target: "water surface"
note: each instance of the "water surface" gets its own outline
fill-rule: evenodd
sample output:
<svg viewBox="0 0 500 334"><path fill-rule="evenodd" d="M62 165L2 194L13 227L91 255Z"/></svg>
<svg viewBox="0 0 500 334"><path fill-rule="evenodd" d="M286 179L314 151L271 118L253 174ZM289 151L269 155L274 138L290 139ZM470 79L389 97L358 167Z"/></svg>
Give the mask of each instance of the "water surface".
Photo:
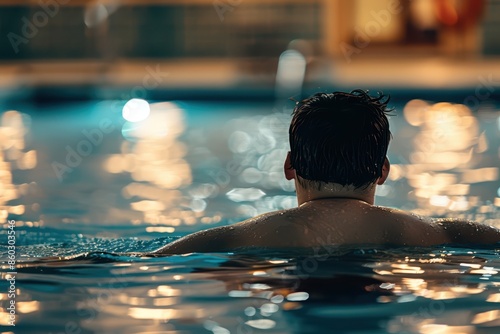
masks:
<svg viewBox="0 0 500 334"><path fill-rule="evenodd" d="M161 332L212 333L497 333L500 329L500 304L499 247L481 249L448 247L383 249L379 248L353 249L332 247L315 254L258 250L242 252L161 257L136 257L128 253L152 251L181 236L208 227L231 224L256 214L296 206L293 185L282 176L282 165L288 149L287 134L291 111L263 103L216 103L176 101L152 104L150 117L139 123L126 122L120 114L125 101L93 101L68 104L11 106L2 114L0 130L0 203L2 221L16 220L17 273L16 282L18 307L15 333L156 333ZM390 146L391 176L387 183L378 189L376 203L440 217L463 217L500 227L498 175L500 122L495 107L472 112L461 106L413 101L396 102L397 109L390 121L394 139ZM7 302L7 223L0 232L3 275L0 287L0 299ZM7 323L6 303L2 303L0 323Z"/></svg>

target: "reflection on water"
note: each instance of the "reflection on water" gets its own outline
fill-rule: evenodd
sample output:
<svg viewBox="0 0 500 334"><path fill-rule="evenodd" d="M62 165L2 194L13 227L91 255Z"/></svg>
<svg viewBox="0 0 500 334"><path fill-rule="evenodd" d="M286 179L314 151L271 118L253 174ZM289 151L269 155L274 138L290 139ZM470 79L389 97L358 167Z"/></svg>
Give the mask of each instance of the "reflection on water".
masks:
<svg viewBox="0 0 500 334"><path fill-rule="evenodd" d="M0 136L0 223L5 223L9 214L12 215L23 215L25 211L25 204L20 204L19 198L25 195L36 185L27 181L21 184L13 184L13 170L21 171L34 169L37 165L37 155L36 151L27 149L25 140L30 127L30 117L17 111L12 110L4 112L1 116ZM38 204L34 203L31 208L36 211ZM32 225L34 223L28 222Z"/></svg>
<svg viewBox="0 0 500 334"><path fill-rule="evenodd" d="M256 329L269 333L341 332L346 333L373 332L402 333L444 333L471 333L495 332L500 326L500 315L498 311L500 281L498 251L449 248L420 250L410 249L388 250L332 248L320 254L312 255L296 255L295 251L281 252L258 252L236 255L213 254L133 259L125 257L90 254L66 260L49 259L23 263L18 270L21 277L30 278L38 283L23 287L36 302L25 302L18 323L25 329L45 328L49 318L54 329L64 328L65 323L70 319L82 330L103 332L113 330L122 333L172 331L227 333L246 333ZM59 309L62 302L65 306L64 310Z"/></svg>
<svg viewBox="0 0 500 334"><path fill-rule="evenodd" d="M2 120L1 180L4 184L1 196L3 220L10 209L11 214L28 213L31 220L56 226L61 222L94 224L98 222L109 224L131 223L148 233L182 233L194 231L205 225L233 222L262 213L297 206L293 183L283 177L283 162L289 149L288 136L291 108L279 110L264 104L249 105L216 103L166 102L149 104L142 99L140 103L130 100L117 112L106 102L80 107L86 111L58 122L59 115L52 114L34 117L29 149L25 148L26 133L30 123L30 118L16 111L4 112ZM421 100L413 100L398 108L405 116L390 118L394 139L389 151L392 166L388 182L377 189L377 204L413 210L424 215L460 217L499 224L498 168L499 162L498 115L473 114L466 106L447 103L432 104ZM122 131L107 132L87 157L60 181L50 167L50 162L64 161L67 147L76 147L84 137L82 131L91 132L104 118ZM12 171L29 170L31 174L20 174L21 185L12 186ZM38 196L30 202L15 200L23 193L33 193L36 184ZM102 231L101 235L117 237L121 234Z"/></svg>
<svg viewBox="0 0 500 334"><path fill-rule="evenodd" d="M20 184L14 183L14 172L20 172L34 169L37 165L37 151L27 149L26 139L30 126L30 117L17 111L12 110L2 113L0 123L0 223L2 227L0 234L2 238L0 243L2 248L7 250L7 232L6 223L8 218L24 215L26 210L25 198L36 185L28 181ZM16 298L16 310L18 314L30 314L39 310L39 302L32 299L30 294L22 292L19 286L15 286ZM10 284L13 276L6 272L13 272L2 254L2 264L0 300L10 302L9 292L11 295ZM7 303L3 303L0 312L0 325L8 325L11 321ZM38 226L38 222L20 221L15 224L14 235L18 240L24 236L17 228L23 226L31 227ZM38 203L33 203L29 210L38 211Z"/></svg>
<svg viewBox="0 0 500 334"><path fill-rule="evenodd" d="M285 109L281 111L274 109L270 115L249 116L231 120L226 125L230 132L228 139L228 145L233 157L233 161L237 161L238 167L237 181L246 187L232 189L227 193L227 197L234 202L241 203L238 207L238 212L244 216L252 216L270 211L291 208L297 205L296 198L294 194L294 185L292 181L287 181L283 175L283 163L289 149L288 138L288 128L291 118L291 110ZM277 189L282 194L264 196L266 192L276 193Z"/></svg>
<svg viewBox="0 0 500 334"><path fill-rule="evenodd" d="M213 106L171 102L151 104L148 118L135 122L124 122L120 116L104 114L122 129L109 133L66 179L59 181L50 166L52 161L63 161L66 145L75 146L83 128L90 129L102 119L105 107L90 120L89 114L69 116L60 128L54 125L61 115L27 115L15 111L3 112L0 130L0 212L3 223L8 216L18 221L20 265L17 284L19 325L28 331L60 332L73 327L84 332L147 332L170 331L230 333L268 332L320 332L333 328L341 332L438 333L496 333L500 324L500 287L498 251L443 248L428 251L402 250L396 252L352 250L318 256L284 254L218 255L192 255L163 258L129 258L110 254L92 253L65 260L35 258L75 254L90 251L122 252L154 249L170 241L164 234L177 235L201 229L207 224L224 224L271 210L293 207L296 203L292 183L284 179L282 169L288 146L287 138L290 110L282 112L260 105L246 109L238 104L231 112L219 111L223 104ZM413 100L404 107L404 117L390 119L395 138L389 155L393 163L389 182L377 192L377 200L398 207L408 206L423 214L470 218L490 224L499 224L498 167L499 118L473 114L465 106ZM0 284L0 300L6 300L5 277L2 273ZM45 228L37 228L39 219L27 220L43 211ZM8 314L2 304L0 323L6 324Z"/></svg>
<svg viewBox="0 0 500 334"><path fill-rule="evenodd" d="M416 200L420 212L427 215L446 215L449 211L461 213L467 213L473 207L479 206L482 213L493 213L497 211L496 205L482 205L483 201L476 195L471 195L471 187L475 184L487 182L498 182L498 158L487 167L478 167L486 161L485 153L489 148L488 139L485 132L480 130L480 125L476 116L465 105L446 103L430 104L421 100L412 100L406 104L403 111L405 118L409 124L420 129L412 139L413 149L409 156L409 163L395 165L392 171L391 180L398 180L405 177L410 185L414 190L409 198ZM489 224L500 226L500 220L490 219ZM500 204L499 198L492 198L489 203ZM461 217L472 219L479 217L465 214Z"/></svg>
<svg viewBox="0 0 500 334"><path fill-rule="evenodd" d="M185 127L182 110L174 104L166 102L147 105L148 111L145 119L141 119L144 115L124 124L122 130L124 140L121 145L119 154L111 155L105 162L104 167L106 171L116 174L121 173L128 173L132 181L123 187L122 192L123 197L130 200L132 210L140 212L141 216L137 218L137 223L171 225L167 227L149 227L147 231L173 233L178 225L182 222L186 224L195 224L198 211L188 207L183 209L186 205L184 196L178 189L191 184L192 180L190 165L185 160L186 146L177 139L184 131ZM130 114L130 107L128 102L124 109ZM127 115L127 119L133 119L132 115Z"/></svg>

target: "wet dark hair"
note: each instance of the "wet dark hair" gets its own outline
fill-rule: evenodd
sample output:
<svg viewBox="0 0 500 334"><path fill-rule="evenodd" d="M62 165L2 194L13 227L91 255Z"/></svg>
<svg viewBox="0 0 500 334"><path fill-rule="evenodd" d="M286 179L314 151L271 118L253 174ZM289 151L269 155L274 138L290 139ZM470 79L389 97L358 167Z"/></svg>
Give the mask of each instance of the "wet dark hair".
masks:
<svg viewBox="0 0 500 334"><path fill-rule="evenodd" d="M325 93L318 93L298 103L294 109L289 130L289 137L291 149L291 165L299 176L298 181L304 188L315 187L320 189L323 183L337 183L344 186L352 185L356 188L367 187L375 182L381 175L391 136L387 115L391 110L386 107L391 98L380 93L378 97L372 97L362 90L355 90L350 93L343 92Z"/></svg>

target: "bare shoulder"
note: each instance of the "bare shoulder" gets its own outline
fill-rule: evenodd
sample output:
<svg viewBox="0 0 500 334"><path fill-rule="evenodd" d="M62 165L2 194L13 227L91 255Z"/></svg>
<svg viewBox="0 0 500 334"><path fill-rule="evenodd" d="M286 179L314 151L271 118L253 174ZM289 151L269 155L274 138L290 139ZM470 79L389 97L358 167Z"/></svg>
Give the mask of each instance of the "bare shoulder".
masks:
<svg viewBox="0 0 500 334"><path fill-rule="evenodd" d="M184 254L196 252L213 252L222 251L226 246L227 240L229 240L233 231L233 229L229 226L224 226L222 227L217 227L204 230L190 234L174 241L151 253L154 254Z"/></svg>
<svg viewBox="0 0 500 334"><path fill-rule="evenodd" d="M413 223L418 222L429 223L433 223L432 218L424 216L419 215L409 211L406 211L394 208L379 206L374 205L370 207L376 212L377 212L380 217L390 217L394 220L411 222Z"/></svg>
<svg viewBox="0 0 500 334"><path fill-rule="evenodd" d="M284 211L277 211L260 215L235 224L207 229L188 235L168 244L152 253L153 254L183 254L197 252L220 252L233 250L237 248L246 247L259 246L273 228L279 225L279 221L283 221Z"/></svg>
<svg viewBox="0 0 500 334"><path fill-rule="evenodd" d="M449 218L443 218L439 219L421 216L400 210L380 207L376 207L381 213L380 217L390 216L389 222L395 223L413 236L421 238L423 243L437 244L441 243L462 244L494 244L500 242L500 230L494 227L489 225L461 219Z"/></svg>
<svg viewBox="0 0 500 334"><path fill-rule="evenodd" d="M496 227L481 223L461 219L446 218L442 219L435 219L435 223L439 225L446 233L450 237L451 243L460 244L493 244L500 243L500 230Z"/></svg>
<svg viewBox="0 0 500 334"><path fill-rule="evenodd" d="M386 230L386 241L395 244L425 246L450 243L450 239L445 230L432 218L423 216L410 212L392 208L373 206L372 208L373 212L372 216L375 220L379 228Z"/></svg>

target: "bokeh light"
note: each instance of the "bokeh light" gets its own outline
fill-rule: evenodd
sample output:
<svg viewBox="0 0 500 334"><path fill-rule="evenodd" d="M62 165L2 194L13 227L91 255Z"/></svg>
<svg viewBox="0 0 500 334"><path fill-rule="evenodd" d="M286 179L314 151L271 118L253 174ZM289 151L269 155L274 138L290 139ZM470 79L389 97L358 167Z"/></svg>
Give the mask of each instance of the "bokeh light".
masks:
<svg viewBox="0 0 500 334"><path fill-rule="evenodd" d="M148 102L142 99L133 98L126 103L123 108L122 114L124 119L130 122L139 122L145 120L150 114L150 106Z"/></svg>

